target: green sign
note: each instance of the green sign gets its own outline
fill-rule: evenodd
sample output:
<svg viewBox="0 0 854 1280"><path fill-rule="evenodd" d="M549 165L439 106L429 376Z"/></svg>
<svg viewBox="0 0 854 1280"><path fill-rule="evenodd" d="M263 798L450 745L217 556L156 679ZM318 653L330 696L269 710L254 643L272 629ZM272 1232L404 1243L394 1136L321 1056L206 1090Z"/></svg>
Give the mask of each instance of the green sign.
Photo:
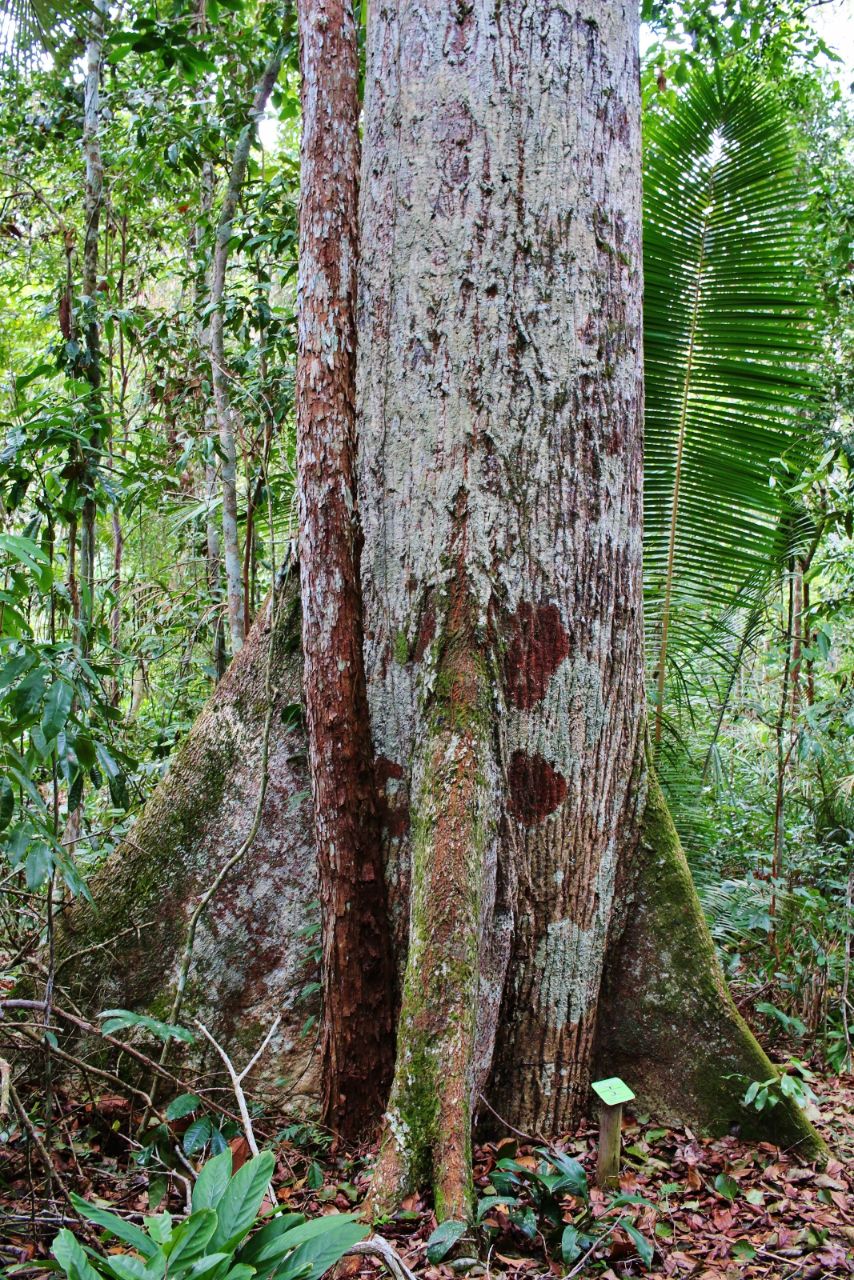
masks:
<svg viewBox="0 0 854 1280"><path fill-rule="evenodd" d="M631 1089L617 1076L592 1083L592 1089L605 1105L612 1106L632 1101L635 1097Z"/></svg>

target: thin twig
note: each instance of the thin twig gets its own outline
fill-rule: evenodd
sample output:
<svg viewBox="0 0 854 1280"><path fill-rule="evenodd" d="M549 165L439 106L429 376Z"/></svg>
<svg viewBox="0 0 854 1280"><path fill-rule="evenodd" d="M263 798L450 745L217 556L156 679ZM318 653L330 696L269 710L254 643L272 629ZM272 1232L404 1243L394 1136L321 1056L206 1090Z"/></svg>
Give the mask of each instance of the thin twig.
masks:
<svg viewBox="0 0 854 1280"><path fill-rule="evenodd" d="M378 1236L372 1236L368 1239L357 1243L349 1248L344 1256L373 1256L381 1259L396 1280L416 1280L414 1273L409 1269L400 1256L388 1241Z"/></svg>
<svg viewBox="0 0 854 1280"><path fill-rule="evenodd" d="M92 1023L59 1007L54 1003L52 1009L53 1014L64 1019L85 1032L97 1036L150 1069L183 1092L198 1092L198 1086L189 1084L134 1046L119 1040ZM42 1010L45 1006L44 1001L13 998L0 1000L0 1017L3 1009L29 1009ZM205 1100L212 1108L231 1120L238 1121L239 1117L230 1110L217 1102L206 1093ZM14 1029L14 1022L9 1029Z"/></svg>
<svg viewBox="0 0 854 1280"><path fill-rule="evenodd" d="M479 1099L490 1113L510 1132L527 1142L538 1142L542 1145L549 1146L547 1139L540 1135L530 1135L516 1128L512 1125L493 1108L482 1093L479 1093Z"/></svg>

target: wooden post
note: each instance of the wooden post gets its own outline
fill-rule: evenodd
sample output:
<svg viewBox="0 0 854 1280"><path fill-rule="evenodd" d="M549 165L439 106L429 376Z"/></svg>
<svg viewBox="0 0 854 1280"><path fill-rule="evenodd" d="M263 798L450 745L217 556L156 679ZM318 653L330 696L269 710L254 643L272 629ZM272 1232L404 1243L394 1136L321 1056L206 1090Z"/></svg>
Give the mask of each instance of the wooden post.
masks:
<svg viewBox="0 0 854 1280"><path fill-rule="evenodd" d="M592 1083L592 1088L601 1102L599 1115L600 1123L596 1177L597 1184L602 1188L615 1188L619 1186L622 1111L624 1103L633 1100L635 1095L621 1079L614 1077Z"/></svg>

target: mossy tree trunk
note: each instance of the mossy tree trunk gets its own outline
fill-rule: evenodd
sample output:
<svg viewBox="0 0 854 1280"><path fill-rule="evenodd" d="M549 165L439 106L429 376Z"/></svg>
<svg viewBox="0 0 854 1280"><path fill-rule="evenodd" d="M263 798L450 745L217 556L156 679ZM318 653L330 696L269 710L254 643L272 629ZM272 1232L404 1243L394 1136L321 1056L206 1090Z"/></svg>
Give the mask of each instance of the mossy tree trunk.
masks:
<svg viewBox="0 0 854 1280"><path fill-rule="evenodd" d="M637 5L627 0L608 5L428 1L371 8L366 86L359 301L360 510L366 537L362 560L368 691L383 805L398 954L405 962L395 1075L374 1186L374 1207L383 1210L420 1182L432 1178L439 1215L464 1217L470 1194L470 1121L482 1090L505 1120L530 1132L557 1133L571 1129L586 1108L597 1037L603 1072L622 1068L640 1097L715 1128L744 1117L738 1101L747 1080L771 1071L730 1002L673 828L647 763L642 631L642 294L640 121ZM816 1149L810 1128L791 1107L773 1117L781 1132Z"/></svg>
<svg viewBox="0 0 854 1280"><path fill-rule="evenodd" d="M548 1134L570 1131L587 1106L590 1071L623 1075L645 1109L721 1133L733 1126L818 1155L820 1140L790 1100L757 1117L740 1105L744 1085L773 1071L731 1003L672 822L648 761L641 608L642 429L640 159L637 9L630 0L590 8L580 3L407 1L371 7L365 108L358 329L359 506L365 537L361 563L366 677L393 940L402 990L396 1066L374 1185L374 1205L384 1209L417 1183L432 1181L441 1216L463 1216L469 1208L471 1122L482 1094L511 1125ZM176 948L193 899L233 849L250 821L256 785L265 639L257 626L126 845L95 884L106 937L131 920L154 920L132 950L123 939L109 964L92 952L69 966L81 991L96 973L111 975L104 1003L152 1006L174 972ZM297 662L283 632L275 658L279 701L263 830L212 916L196 968L195 997L217 1010L223 1040L256 1035L251 1009L295 997L300 926L316 889L310 815L304 802L304 740L281 719L299 693ZM274 1077L290 1052L283 1041L269 1066Z"/></svg>
<svg viewBox="0 0 854 1280"><path fill-rule="evenodd" d="M68 998L92 1017L101 1009L120 1006L168 1017L191 914L198 898L237 849L251 826L261 780L262 734L266 710L265 687L270 645L275 703L270 732L267 790L259 832L240 864L229 874L199 923L185 1004L186 1017L199 1016L241 1064L251 1055L278 1014L283 1017L255 1082L281 1098L280 1078L285 1076L287 1101L299 1109L314 1106L319 1084L313 1037L300 1035L310 1010L301 999L302 988L316 973L305 929L312 919L317 891L312 814L304 735L299 714L301 691L300 622L297 582L291 573L274 618L265 606L247 639L128 836L92 880L93 906L79 899L64 917L58 944L57 1002ZM193 1052L204 1066L210 1054L199 1040Z"/></svg>

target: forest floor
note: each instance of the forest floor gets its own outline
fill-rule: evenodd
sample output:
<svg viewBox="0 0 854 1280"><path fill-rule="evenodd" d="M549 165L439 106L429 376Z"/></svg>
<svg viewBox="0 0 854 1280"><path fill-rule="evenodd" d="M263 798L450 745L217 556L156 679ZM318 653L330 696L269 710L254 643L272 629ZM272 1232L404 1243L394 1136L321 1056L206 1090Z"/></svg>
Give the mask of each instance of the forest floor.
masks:
<svg viewBox="0 0 854 1280"><path fill-rule="evenodd" d="M550 1200L536 1172L545 1170L540 1144L512 1138L475 1147L475 1177L480 1228L448 1245L433 1238L437 1223L425 1200L412 1196L401 1213L378 1229L420 1279L445 1280L461 1275L532 1280L536 1277L690 1277L694 1280L811 1280L854 1275L854 1076L816 1080L822 1130L833 1155L823 1171L767 1144L749 1145L732 1136L715 1142L629 1116L623 1131L622 1204L591 1186L588 1198L566 1195ZM76 1100L60 1094L51 1147L54 1172L53 1196L49 1196L38 1154L21 1131L11 1127L0 1157L0 1267L18 1266L32 1280L44 1275L50 1240L60 1226L76 1224L63 1209L63 1191L74 1190L132 1217L151 1211L150 1194L156 1179L130 1157L128 1100L118 1095ZM368 1185L371 1152L330 1152L319 1130L304 1125L279 1131L275 1185L280 1203L308 1215L353 1210ZM595 1164L595 1129L589 1129L551 1149L579 1159L589 1174ZM186 1177L172 1176L159 1183L166 1196L161 1206L181 1214L188 1185ZM380 1263L352 1256L339 1265L337 1277L373 1276ZM248 1157L246 1140L231 1141L235 1165Z"/></svg>

